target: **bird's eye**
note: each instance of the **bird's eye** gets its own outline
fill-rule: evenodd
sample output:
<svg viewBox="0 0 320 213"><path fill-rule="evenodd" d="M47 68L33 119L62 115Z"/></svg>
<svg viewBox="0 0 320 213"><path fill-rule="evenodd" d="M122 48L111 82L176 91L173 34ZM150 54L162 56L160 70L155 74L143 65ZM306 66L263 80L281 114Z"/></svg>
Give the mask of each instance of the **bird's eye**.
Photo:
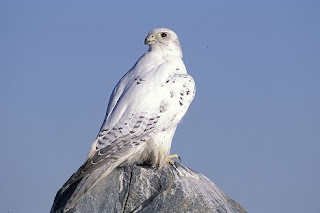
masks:
<svg viewBox="0 0 320 213"><path fill-rule="evenodd" d="M165 32L161 33L161 37L166 37L167 35L167 33L163 33Z"/></svg>

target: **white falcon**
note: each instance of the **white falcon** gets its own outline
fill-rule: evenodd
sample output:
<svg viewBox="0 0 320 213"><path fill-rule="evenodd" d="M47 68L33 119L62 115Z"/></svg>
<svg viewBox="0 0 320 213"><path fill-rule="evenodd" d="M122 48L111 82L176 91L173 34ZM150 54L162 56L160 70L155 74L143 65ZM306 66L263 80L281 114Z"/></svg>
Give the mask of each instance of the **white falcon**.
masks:
<svg viewBox="0 0 320 213"><path fill-rule="evenodd" d="M165 28L158 28L151 31L145 39L145 44L149 45L149 49L121 79L114 89L110 98L104 122L96 139L93 143L91 149L85 162L70 178L63 186L57 194L55 201L74 183L77 182L76 188L72 193L64 210L67 211L90 189L100 180L107 175L118 166L136 163L141 164L148 161L153 166L157 166L161 167L168 162L172 161L169 154L171 146L171 142L178 123L182 119L195 95L195 84L193 79L187 72L183 60L182 50L177 35L172 30Z"/></svg>

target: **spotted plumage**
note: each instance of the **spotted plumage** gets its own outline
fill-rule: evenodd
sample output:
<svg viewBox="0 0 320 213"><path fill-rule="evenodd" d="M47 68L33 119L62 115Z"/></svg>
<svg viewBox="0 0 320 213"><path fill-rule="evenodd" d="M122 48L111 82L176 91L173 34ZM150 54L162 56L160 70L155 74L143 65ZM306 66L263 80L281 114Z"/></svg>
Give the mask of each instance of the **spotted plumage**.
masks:
<svg viewBox="0 0 320 213"><path fill-rule="evenodd" d="M64 210L68 210L91 188L102 178L109 174L115 168L122 165L135 163L140 164L148 161L154 166L162 167L168 160L171 146L171 142L176 129L177 125L184 115L194 97L195 91L195 84L193 78L188 74L182 59L182 53L177 35L171 30L164 28L158 28L149 32L144 43L149 45L149 49L136 63L129 72L124 75L112 92L103 124L96 139L92 144L91 149L85 162L70 178L59 191L55 200L58 201L60 195L66 192L72 184L78 183L72 193Z"/></svg>

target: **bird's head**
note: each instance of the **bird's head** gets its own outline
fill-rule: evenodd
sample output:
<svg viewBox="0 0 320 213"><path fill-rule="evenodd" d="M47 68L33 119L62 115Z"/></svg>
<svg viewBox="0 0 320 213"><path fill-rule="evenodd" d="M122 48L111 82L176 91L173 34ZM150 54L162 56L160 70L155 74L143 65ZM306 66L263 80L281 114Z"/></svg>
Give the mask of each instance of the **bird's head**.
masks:
<svg viewBox="0 0 320 213"><path fill-rule="evenodd" d="M165 28L157 28L152 30L151 30L148 35L145 39L144 43L149 46L149 51L159 51L163 53L166 52L170 54L178 54L182 59L182 53L180 43L178 37L175 32L169 29Z"/></svg>

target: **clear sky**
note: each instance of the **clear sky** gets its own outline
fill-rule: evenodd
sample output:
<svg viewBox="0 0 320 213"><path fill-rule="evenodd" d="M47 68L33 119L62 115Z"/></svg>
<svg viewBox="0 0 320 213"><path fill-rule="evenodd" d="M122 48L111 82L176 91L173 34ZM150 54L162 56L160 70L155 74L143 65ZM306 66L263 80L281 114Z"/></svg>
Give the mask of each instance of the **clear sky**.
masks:
<svg viewBox="0 0 320 213"><path fill-rule="evenodd" d="M186 116L180 125L173 140L172 153L180 153L183 164L207 176L227 194L242 205L249 212L267 213L274 212L301 212L316 213L320 212L320 55L320 0L262 0L158 1L119 1L112 3L105 1L60 0L54 1L28 1L2 0L0 6L0 159L2 163L0 175L0 212L21 213L29 212L38 213L49 212L56 192L75 170L82 164L103 120L111 91L118 81L147 49L143 42L149 30L158 27L172 28L179 36L184 54L184 60L189 73L194 77L197 85L197 94Z"/></svg>

